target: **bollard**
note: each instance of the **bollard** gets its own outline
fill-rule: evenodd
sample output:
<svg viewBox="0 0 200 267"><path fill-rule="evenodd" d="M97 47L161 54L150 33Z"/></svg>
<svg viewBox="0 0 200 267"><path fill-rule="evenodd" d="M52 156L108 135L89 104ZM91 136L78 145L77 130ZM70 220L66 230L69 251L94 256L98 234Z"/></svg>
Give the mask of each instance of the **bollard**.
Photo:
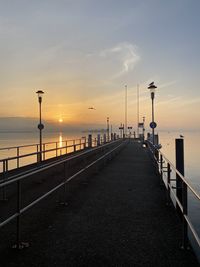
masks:
<svg viewBox="0 0 200 267"><path fill-rule="evenodd" d="M115 141L117 138L116 133L114 133L114 137L113 137Z"/></svg>
<svg viewBox="0 0 200 267"><path fill-rule="evenodd" d="M88 136L88 148L92 148L92 135L90 133Z"/></svg>
<svg viewBox="0 0 200 267"><path fill-rule="evenodd" d="M103 135L103 141L105 145L106 142L106 134Z"/></svg>
<svg viewBox="0 0 200 267"><path fill-rule="evenodd" d="M97 137L97 146L100 146L101 143L100 138L100 134L98 134Z"/></svg>
<svg viewBox="0 0 200 267"><path fill-rule="evenodd" d="M180 175L176 174L176 194L178 198L182 205L183 209L182 220L183 220L182 231L182 249L187 249L188 247L188 226L184 216L187 215L188 211L187 196L187 186L182 180L179 176ZM176 144L176 168L184 177L184 140L181 138L175 140ZM181 214L181 212L178 206L179 205L176 205L177 211L178 209L179 214Z"/></svg>
<svg viewBox="0 0 200 267"><path fill-rule="evenodd" d="M176 168L184 177L184 148L183 139L179 139L181 138L175 140L176 156ZM182 203L182 181L178 174L177 176L176 174L176 194L181 203Z"/></svg>

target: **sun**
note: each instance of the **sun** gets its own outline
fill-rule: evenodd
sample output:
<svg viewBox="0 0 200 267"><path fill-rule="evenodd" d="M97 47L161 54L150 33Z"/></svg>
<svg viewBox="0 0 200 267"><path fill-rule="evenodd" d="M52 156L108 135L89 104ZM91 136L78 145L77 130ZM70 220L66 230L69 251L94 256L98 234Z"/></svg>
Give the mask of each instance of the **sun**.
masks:
<svg viewBox="0 0 200 267"><path fill-rule="evenodd" d="M61 117L58 121L60 122L58 123L62 123L63 121L63 119Z"/></svg>

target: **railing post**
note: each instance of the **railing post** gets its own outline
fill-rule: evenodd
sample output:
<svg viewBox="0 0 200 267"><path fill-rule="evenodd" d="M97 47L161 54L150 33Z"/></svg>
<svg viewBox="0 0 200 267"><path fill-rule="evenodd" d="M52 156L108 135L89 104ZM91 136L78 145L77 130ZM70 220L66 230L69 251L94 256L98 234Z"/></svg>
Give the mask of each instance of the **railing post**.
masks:
<svg viewBox="0 0 200 267"><path fill-rule="evenodd" d="M98 134L97 137L97 146L100 146L100 134Z"/></svg>
<svg viewBox="0 0 200 267"><path fill-rule="evenodd" d="M19 147L17 147L17 168L19 168Z"/></svg>
<svg viewBox="0 0 200 267"><path fill-rule="evenodd" d="M43 159L40 160L45 160L45 144L43 144Z"/></svg>
<svg viewBox="0 0 200 267"><path fill-rule="evenodd" d="M6 161L8 160L3 160L3 180L5 181L6 180L7 166ZM5 185L2 189L2 200L5 201L7 200L6 193L6 188Z"/></svg>
<svg viewBox="0 0 200 267"><path fill-rule="evenodd" d="M56 141L56 158L58 155L58 143Z"/></svg>
<svg viewBox="0 0 200 267"><path fill-rule="evenodd" d="M170 196L170 189L171 175L171 167L169 163L167 163L167 204L169 205L171 197Z"/></svg>
<svg viewBox="0 0 200 267"><path fill-rule="evenodd" d="M92 135L90 133L88 136L88 148L92 148Z"/></svg>
<svg viewBox="0 0 200 267"><path fill-rule="evenodd" d="M17 182L17 214L18 212L17 221L17 233L16 248L19 249L21 248L20 244L21 238L20 219L21 219L20 217L21 201L21 182L19 179Z"/></svg>
<svg viewBox="0 0 200 267"><path fill-rule="evenodd" d="M188 227L186 219L185 221L185 216L187 216L188 212L188 208L187 191L187 186L183 181L182 196L183 213L183 242L182 247L183 249L187 249L188 247Z"/></svg>
<svg viewBox="0 0 200 267"><path fill-rule="evenodd" d="M37 143L37 162L39 162L39 145Z"/></svg>
<svg viewBox="0 0 200 267"><path fill-rule="evenodd" d="M74 152L76 152L76 147L75 140L73 140Z"/></svg>
<svg viewBox="0 0 200 267"><path fill-rule="evenodd" d="M103 141L105 145L106 142L106 134L103 135Z"/></svg>
<svg viewBox="0 0 200 267"><path fill-rule="evenodd" d="M67 140L66 142L66 155L67 153Z"/></svg>
<svg viewBox="0 0 200 267"><path fill-rule="evenodd" d="M161 153L160 155L160 171L161 179L163 179L163 157Z"/></svg>

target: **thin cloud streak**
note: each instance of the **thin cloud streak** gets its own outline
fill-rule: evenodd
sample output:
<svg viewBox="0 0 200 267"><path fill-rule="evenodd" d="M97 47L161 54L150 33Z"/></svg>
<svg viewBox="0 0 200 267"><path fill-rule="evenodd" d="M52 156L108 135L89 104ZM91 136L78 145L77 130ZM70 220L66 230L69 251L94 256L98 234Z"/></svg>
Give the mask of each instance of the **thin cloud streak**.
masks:
<svg viewBox="0 0 200 267"><path fill-rule="evenodd" d="M138 62L139 62L141 58L137 52L137 47L134 45L130 43L121 43L109 49L103 50L100 54L101 57L111 57L115 59L119 62L121 70L116 74L113 75L112 78L113 79L117 78L133 70Z"/></svg>

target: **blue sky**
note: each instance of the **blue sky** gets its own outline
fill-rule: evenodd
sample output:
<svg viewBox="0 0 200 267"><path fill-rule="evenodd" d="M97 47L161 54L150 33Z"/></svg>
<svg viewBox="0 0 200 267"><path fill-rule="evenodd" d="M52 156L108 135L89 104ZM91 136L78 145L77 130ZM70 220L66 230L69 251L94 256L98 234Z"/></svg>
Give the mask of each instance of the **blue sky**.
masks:
<svg viewBox="0 0 200 267"><path fill-rule="evenodd" d="M37 100L34 91L41 89L45 90L43 109L45 119L55 121L62 117L64 123L78 123L86 121L93 123L103 123L108 115L115 125L124 121L124 85L128 84L128 114L129 124L136 125L136 86L140 84L140 117L145 116L150 123L150 104L149 93L147 89L148 83L154 80L158 88L156 95L156 115L157 121L161 128L198 128L200 124L200 98L199 87L200 55L199 51L200 43L199 27L200 23L200 0L171 0L167 1L150 0L146 1L88 0L58 0L22 1L0 0L0 59L1 86L0 117L12 116L37 117ZM86 108L91 105L96 107L96 112L91 113Z"/></svg>

